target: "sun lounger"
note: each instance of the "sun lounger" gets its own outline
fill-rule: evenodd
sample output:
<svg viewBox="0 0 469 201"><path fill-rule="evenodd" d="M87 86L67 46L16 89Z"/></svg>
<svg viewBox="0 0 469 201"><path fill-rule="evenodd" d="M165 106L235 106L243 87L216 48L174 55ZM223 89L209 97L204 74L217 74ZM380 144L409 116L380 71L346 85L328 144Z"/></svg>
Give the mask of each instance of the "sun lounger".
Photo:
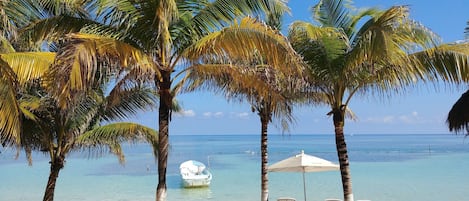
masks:
<svg viewBox="0 0 469 201"><path fill-rule="evenodd" d="M296 201L296 199L295 198L287 197L281 197L276 200L278 201Z"/></svg>

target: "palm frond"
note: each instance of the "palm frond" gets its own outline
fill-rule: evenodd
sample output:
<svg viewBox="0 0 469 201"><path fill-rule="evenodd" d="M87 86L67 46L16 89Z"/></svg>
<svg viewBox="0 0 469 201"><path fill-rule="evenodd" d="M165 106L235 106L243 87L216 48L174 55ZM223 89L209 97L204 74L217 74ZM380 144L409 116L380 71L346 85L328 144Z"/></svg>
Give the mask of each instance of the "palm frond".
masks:
<svg viewBox="0 0 469 201"><path fill-rule="evenodd" d="M120 123L114 123L103 126L97 128L87 132L77 138L76 143L83 149L87 149L92 153L98 156L105 153L107 150L118 156L121 163L125 162L123 153L120 145L125 142L132 143L146 142L151 145L155 154L157 149L158 143L158 137L157 132L153 129L137 124L128 122L124 122Z"/></svg>
<svg viewBox="0 0 469 201"><path fill-rule="evenodd" d="M311 76L314 76L311 81L318 83L322 82L325 80L333 80L345 73L343 71L342 59L346 53L346 52L349 47L348 39L346 35L338 29L331 27L317 27L310 23L300 21L296 21L290 27L289 34L289 38L295 50L302 56L304 61L308 64Z"/></svg>
<svg viewBox="0 0 469 201"><path fill-rule="evenodd" d="M18 82L22 85L31 80L39 78L43 76L50 67L54 61L55 57L55 53L49 52L13 52L15 53L0 54L0 57L10 65L12 69L17 75Z"/></svg>
<svg viewBox="0 0 469 201"><path fill-rule="evenodd" d="M228 0L217 0L209 2L207 0L202 7L200 7L204 9L199 10L193 19L195 23L195 27L201 27L201 33L208 33L214 30L218 30L227 25L231 24L233 20L249 15L254 15L259 14L263 11L274 11L275 8L278 11L287 9L286 2L282 0L265 1L247 0L232 1Z"/></svg>
<svg viewBox="0 0 469 201"><path fill-rule="evenodd" d="M120 90L116 89L112 90L107 98L107 102L105 110L104 120L111 120L124 119L129 117L129 115L136 115L140 111L145 111L146 109L150 109L156 106L157 100L156 96L153 89L147 88L131 88L133 89Z"/></svg>
<svg viewBox="0 0 469 201"><path fill-rule="evenodd" d="M57 16L58 15L71 15L84 17L88 17L89 13L85 10L85 6L87 6L86 1L82 0L41 0L40 3L45 11L46 11L51 15Z"/></svg>
<svg viewBox="0 0 469 201"><path fill-rule="evenodd" d="M154 63L151 58L139 49L137 49L125 43L116 40L112 38L108 38L94 35L84 34L72 34L68 36L70 40L67 46L61 51L57 53L56 62L52 67L50 77L46 82L47 86L59 97L59 105L63 107L67 105L67 101L72 101L72 94L84 90L96 85L95 82L99 82L99 74L104 75L109 74L107 72L115 72L129 68L137 68L142 71L155 72L155 68Z"/></svg>
<svg viewBox="0 0 469 201"><path fill-rule="evenodd" d="M210 34L203 38L196 44L189 48L184 55L193 61L198 62L210 61L216 57L223 57L228 60L237 61L244 59L251 61L258 59L264 61L264 63L276 69L283 69L290 72L299 73L303 67L301 59L292 48L285 37L281 35L278 31L273 30L264 24L258 22L251 18L244 18L238 23L226 28L221 31ZM290 66L290 68L283 68L286 66Z"/></svg>
<svg viewBox="0 0 469 201"><path fill-rule="evenodd" d="M16 76L15 74L6 62L0 59L0 84L1 88L0 93L0 144L19 144L20 142L21 125L20 110L19 105L16 98L18 85L16 81Z"/></svg>
<svg viewBox="0 0 469 201"><path fill-rule="evenodd" d="M347 35L351 35L354 31L352 26L351 26L353 22L351 17L350 10L348 10L352 8L351 1L347 0L320 0L318 4L313 7L313 18L320 23L323 27L333 27L342 29Z"/></svg>
<svg viewBox="0 0 469 201"><path fill-rule="evenodd" d="M57 41L63 36L67 34L72 33L79 32L83 28L97 23L89 19L79 18L72 16L64 15L59 16L54 16L43 19L33 23L31 23L24 27L18 33L27 37L32 37L27 39L28 45L42 46L44 41Z"/></svg>
<svg viewBox="0 0 469 201"><path fill-rule="evenodd" d="M419 49L425 49L435 44L438 39L436 35L420 24L408 19L408 7L402 6L395 6L385 11L375 19L370 19L359 31L352 42L352 48L347 56L345 65L348 72L356 72L348 75L360 79L367 86L377 87L381 91L386 91L386 89L395 89L410 85L415 84L417 80L424 78L424 72L420 61L412 58L409 54ZM375 83L371 85L366 84L371 82Z"/></svg>
<svg viewBox="0 0 469 201"><path fill-rule="evenodd" d="M2 16L2 35L6 37L9 36L14 40L18 40L18 33L20 28L24 27L32 22L37 21L44 18L49 14L43 9L42 2L44 1L24 0L16 0L14 1L6 1L2 2L2 10L1 8Z"/></svg>
<svg viewBox="0 0 469 201"><path fill-rule="evenodd" d="M265 22L274 29L277 30L281 30L282 24L282 17L286 14L290 14L291 12L290 8L287 5L287 1L285 0L280 0L278 1L269 1L268 6L268 7L265 12L266 12Z"/></svg>
<svg viewBox="0 0 469 201"><path fill-rule="evenodd" d="M4 37L0 35L0 54L10 53L15 52L15 50L13 46L12 45L9 40Z"/></svg>
<svg viewBox="0 0 469 201"><path fill-rule="evenodd" d="M455 83L469 82L469 43L467 40L466 42L445 44L429 49L412 54L415 58L421 62L425 69L424 69L427 79L433 80L434 79L440 79L444 81Z"/></svg>
<svg viewBox="0 0 469 201"><path fill-rule="evenodd" d="M353 40L353 38L355 38L357 33L355 32L360 32L365 26L360 27L360 30L356 30L356 26L366 17L371 17L372 19L376 19L381 15L382 15L384 11L377 8L367 8L365 9L360 9L358 13L350 16L351 18L351 22L350 26L353 27L349 29L354 30L349 33L347 33L349 38L349 40Z"/></svg>
<svg viewBox="0 0 469 201"><path fill-rule="evenodd" d="M191 73L191 77L192 81L188 89L191 90L200 89L211 90L217 93L224 93L226 98L230 100L235 100L244 101L246 97L250 97L255 96L260 98L263 97L271 97L271 99L281 100L285 100L285 97L276 90L278 86L272 86L265 80L263 80L254 68L248 69L244 66L238 65L222 66L218 64L213 65L211 64L207 64L203 65L198 65Z"/></svg>
<svg viewBox="0 0 469 201"><path fill-rule="evenodd" d="M102 23L110 25L115 27L119 27L123 26L129 28L133 26L139 15L141 10L137 9L140 6L136 3L131 1L125 0L103 0L95 2L93 6L97 19L102 19Z"/></svg>

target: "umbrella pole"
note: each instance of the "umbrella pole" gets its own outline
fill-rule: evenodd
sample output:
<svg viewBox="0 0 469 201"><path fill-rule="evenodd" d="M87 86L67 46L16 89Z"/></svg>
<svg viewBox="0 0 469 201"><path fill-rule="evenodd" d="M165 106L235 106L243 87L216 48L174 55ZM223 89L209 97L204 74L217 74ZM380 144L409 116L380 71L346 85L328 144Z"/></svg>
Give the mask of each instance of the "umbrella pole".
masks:
<svg viewBox="0 0 469 201"><path fill-rule="evenodd" d="M305 180L305 173L303 170L303 177L304 191L304 200L306 201L306 193Z"/></svg>

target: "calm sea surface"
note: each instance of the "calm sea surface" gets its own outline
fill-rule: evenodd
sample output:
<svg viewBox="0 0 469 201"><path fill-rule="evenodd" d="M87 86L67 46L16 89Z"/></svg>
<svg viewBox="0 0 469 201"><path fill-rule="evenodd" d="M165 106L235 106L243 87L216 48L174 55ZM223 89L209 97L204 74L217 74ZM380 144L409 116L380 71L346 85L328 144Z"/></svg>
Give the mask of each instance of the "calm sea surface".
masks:
<svg viewBox="0 0 469 201"><path fill-rule="evenodd" d="M349 154L355 200L388 201L469 201L469 140L460 135L355 135L346 137ZM168 201L253 201L260 200L260 137L256 135L176 135L170 137L170 153L167 173ZM157 168L149 146L143 144L126 146L126 164L122 167L113 155L89 158L89 153L73 153L67 160L65 168L60 172L55 193L56 201L151 201L155 199L157 180ZM49 166L47 156L40 154L34 155L33 166L28 166L23 153L18 160L14 160L14 150L0 149L0 201L32 201L41 200L49 174ZM337 163L334 135L288 135L270 134L269 139L269 160L270 164L299 153L303 150L308 154L317 156ZM308 201L322 201L328 198L342 198L340 174L337 170L332 172L306 173L306 186ZM269 176L269 193L271 201L283 196L293 197L304 201L302 173L289 173L271 172ZM198 160L208 165L213 175L212 185L208 188L182 189L178 167L181 162L190 159Z"/></svg>

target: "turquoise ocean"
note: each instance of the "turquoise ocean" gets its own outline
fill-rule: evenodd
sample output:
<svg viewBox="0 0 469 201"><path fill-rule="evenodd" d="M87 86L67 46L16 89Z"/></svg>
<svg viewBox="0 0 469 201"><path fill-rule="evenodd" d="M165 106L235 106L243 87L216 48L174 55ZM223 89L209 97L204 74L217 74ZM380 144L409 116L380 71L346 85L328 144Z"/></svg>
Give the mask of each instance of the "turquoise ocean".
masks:
<svg viewBox="0 0 469 201"><path fill-rule="evenodd" d="M351 170L354 195L356 200L389 201L469 201L469 141L464 136L451 134L433 135L416 134L410 135L364 135L356 134L346 136ZM260 201L260 135L172 135L170 139L170 152L167 173L167 201ZM150 201L155 200L157 181L157 170L156 163L149 146L145 144L125 145L126 163L123 167L113 155L104 155L100 157L92 157L87 153L74 153L68 158L64 169L60 172L55 193L55 201ZM15 160L15 150L0 148L0 201L37 201L42 199L49 172L49 164L46 156L39 153L33 156L33 166L28 165L23 153ZM334 135L290 135L270 134L268 147L269 165L303 151L308 154L317 156L337 163ZM331 172L306 173L306 182L307 200L312 201L322 201L328 198L342 198L340 175L339 171ZM288 196L304 201L302 173L270 172L269 176L269 200L275 200L279 197ZM181 181L178 168L179 164L191 158L206 163L213 175L211 187L186 189L181 187Z"/></svg>

